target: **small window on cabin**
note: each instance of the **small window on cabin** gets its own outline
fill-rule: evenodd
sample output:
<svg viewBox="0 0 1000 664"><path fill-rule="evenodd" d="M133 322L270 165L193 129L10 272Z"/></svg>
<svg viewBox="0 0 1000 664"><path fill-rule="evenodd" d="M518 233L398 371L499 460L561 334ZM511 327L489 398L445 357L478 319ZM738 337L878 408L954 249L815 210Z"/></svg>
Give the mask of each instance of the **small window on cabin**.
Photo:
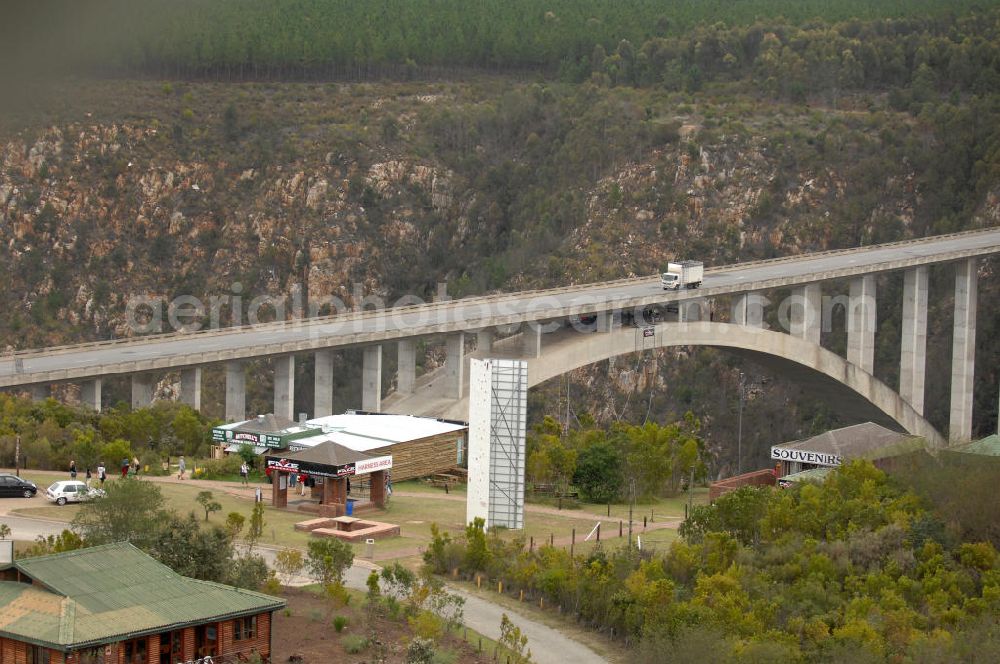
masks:
<svg viewBox="0 0 1000 664"><path fill-rule="evenodd" d="M257 616L250 616L234 620L234 640L245 640L255 638L257 631Z"/></svg>
<svg viewBox="0 0 1000 664"><path fill-rule="evenodd" d="M40 646L28 646L26 651L27 655L27 664L50 664L50 653L48 649Z"/></svg>

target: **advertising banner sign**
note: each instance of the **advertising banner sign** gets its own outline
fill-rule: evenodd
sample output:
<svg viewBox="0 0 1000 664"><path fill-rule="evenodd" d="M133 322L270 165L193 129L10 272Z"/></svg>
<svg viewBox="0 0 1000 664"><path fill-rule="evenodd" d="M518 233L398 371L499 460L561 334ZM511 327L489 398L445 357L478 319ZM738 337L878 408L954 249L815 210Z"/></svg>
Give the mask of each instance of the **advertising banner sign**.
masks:
<svg viewBox="0 0 1000 664"><path fill-rule="evenodd" d="M776 446L771 448L771 458L776 460L805 463L826 466L838 466L842 464L842 457L831 453L827 453L795 449Z"/></svg>
<svg viewBox="0 0 1000 664"><path fill-rule="evenodd" d="M392 456L381 456L367 460L355 462L355 475L361 475L383 470L388 470L392 468Z"/></svg>
<svg viewBox="0 0 1000 664"><path fill-rule="evenodd" d="M270 470L294 473L318 477L341 477L368 474L382 470L392 469L392 456L376 457L357 462L348 463L343 465L335 466L307 461L295 460L272 456L265 457L267 466Z"/></svg>

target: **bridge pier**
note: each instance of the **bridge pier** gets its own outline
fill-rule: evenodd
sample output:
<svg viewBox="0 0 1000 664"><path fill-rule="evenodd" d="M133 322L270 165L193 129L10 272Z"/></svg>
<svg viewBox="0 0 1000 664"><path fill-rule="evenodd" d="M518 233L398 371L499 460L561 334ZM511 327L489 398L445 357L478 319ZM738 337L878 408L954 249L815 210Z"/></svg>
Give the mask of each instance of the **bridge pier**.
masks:
<svg viewBox="0 0 1000 664"><path fill-rule="evenodd" d="M526 321L521 325L522 343L522 356L529 358L535 358L540 357L541 353L542 337L542 326L541 322L535 321Z"/></svg>
<svg viewBox="0 0 1000 664"><path fill-rule="evenodd" d="M482 329L477 332L477 343L476 348L477 352L488 355L492 351L492 347L495 337L495 331L491 328L486 329Z"/></svg>
<svg viewBox="0 0 1000 664"><path fill-rule="evenodd" d="M448 393L452 398L461 399L464 395L464 372L465 368L464 347L464 332L458 332L447 336L446 345L447 353L445 365L446 376L448 387Z"/></svg>
<svg viewBox="0 0 1000 664"><path fill-rule="evenodd" d="M227 361L225 367L226 389L226 400L225 417L227 422L234 422L246 420L246 391L245 384L246 380L244 362L240 360Z"/></svg>
<svg viewBox="0 0 1000 664"><path fill-rule="evenodd" d="M821 340L822 304L822 295L820 282L793 288L790 312L790 334L794 336L819 345Z"/></svg>
<svg viewBox="0 0 1000 664"><path fill-rule="evenodd" d="M927 332L927 311L929 280L929 270L926 265L904 271L904 281L899 392L902 398L908 402L918 414L924 415L925 371Z"/></svg>
<svg viewBox="0 0 1000 664"><path fill-rule="evenodd" d="M40 402L44 401L51 396L51 387L46 384L35 384L30 386L30 392L32 401L36 402Z"/></svg>
<svg viewBox="0 0 1000 664"><path fill-rule="evenodd" d="M294 355L275 357L274 362L274 415L291 420L295 420L294 403L295 359Z"/></svg>
<svg viewBox="0 0 1000 664"><path fill-rule="evenodd" d="M364 347L363 352L362 383L362 410L372 412L381 412L381 384L382 362L382 345L374 345Z"/></svg>
<svg viewBox="0 0 1000 664"><path fill-rule="evenodd" d="M974 381L975 340L978 290L978 266L977 259L973 258L956 263L956 270L953 343L949 439L953 442L965 442L971 440Z"/></svg>
<svg viewBox="0 0 1000 664"><path fill-rule="evenodd" d="M102 379L97 378L85 381L81 385L81 402L83 406L91 409L97 412L101 412L102 402Z"/></svg>
<svg viewBox="0 0 1000 664"><path fill-rule="evenodd" d="M133 410L148 407L152 402L155 382L152 374L144 373L142 374L133 374L131 377L131 406Z"/></svg>
<svg viewBox="0 0 1000 664"><path fill-rule="evenodd" d="M596 327L596 331L600 333L612 332L614 321L614 312L610 311L604 311L602 312L597 312Z"/></svg>
<svg viewBox="0 0 1000 664"><path fill-rule="evenodd" d="M702 320L704 316L703 306L705 301L700 299L687 300L678 302L678 322L697 322Z"/></svg>
<svg viewBox="0 0 1000 664"><path fill-rule="evenodd" d="M874 337L877 320L876 303L876 283L874 274L853 278L850 284L849 304L847 314L848 337L847 352L847 360L872 375L874 367Z"/></svg>
<svg viewBox="0 0 1000 664"><path fill-rule="evenodd" d="M750 292L748 293L740 293L734 299L731 319L733 323L740 325L754 327L763 327L763 310L765 298L758 293Z"/></svg>
<svg viewBox="0 0 1000 664"><path fill-rule="evenodd" d="M198 411L201 411L201 393L202 371L202 367L193 367L181 370L181 387L180 398L181 402Z"/></svg>
<svg viewBox="0 0 1000 664"><path fill-rule="evenodd" d="M397 342L397 392L401 394L412 394L414 389L416 374L416 340L412 339L404 339Z"/></svg>
<svg viewBox="0 0 1000 664"><path fill-rule="evenodd" d="M314 352L314 404L313 417L321 417L332 415L333 405L333 367L334 359L332 349L321 349Z"/></svg>

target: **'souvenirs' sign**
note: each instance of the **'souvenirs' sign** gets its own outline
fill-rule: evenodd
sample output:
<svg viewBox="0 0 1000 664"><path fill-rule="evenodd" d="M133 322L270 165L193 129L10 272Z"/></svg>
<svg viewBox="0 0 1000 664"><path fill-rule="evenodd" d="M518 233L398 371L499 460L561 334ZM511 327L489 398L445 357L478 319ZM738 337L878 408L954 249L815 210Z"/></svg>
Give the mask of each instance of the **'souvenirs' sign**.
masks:
<svg viewBox="0 0 1000 664"><path fill-rule="evenodd" d="M771 458L776 460L805 463L817 465L830 466L838 466L842 464L842 457L831 453L817 452L797 449L785 448L776 446L771 448Z"/></svg>

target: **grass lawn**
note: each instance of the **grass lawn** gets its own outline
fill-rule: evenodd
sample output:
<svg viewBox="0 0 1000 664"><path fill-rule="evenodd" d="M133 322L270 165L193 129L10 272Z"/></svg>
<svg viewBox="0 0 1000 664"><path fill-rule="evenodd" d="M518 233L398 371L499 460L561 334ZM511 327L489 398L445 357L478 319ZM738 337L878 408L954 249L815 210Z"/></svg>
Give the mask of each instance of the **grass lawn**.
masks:
<svg viewBox="0 0 1000 664"><path fill-rule="evenodd" d="M401 537L375 541L375 559L381 562L396 560L412 566L420 562L420 551L431 541L430 524L436 522L442 531L457 535L464 532L466 515L465 486L461 484L446 495L443 490L418 481L407 481L394 486L395 492L386 509L364 512L363 517L398 524L401 530ZM624 520L627 531L628 505L612 504L610 520L605 505L582 504L580 509L564 510L565 514L532 511L530 502L525 517L524 537L539 546L554 536L557 546L566 546L575 528L576 552L587 553L595 544L582 542L598 519L602 519L602 540L609 545L618 544L618 520ZM209 515L209 523L221 525L230 511L240 513L249 519L253 504L252 498L226 493L229 487L238 492L241 488L238 479L221 486L207 486L195 479L183 483L158 482L169 508L181 513L193 512L204 523L204 512L195 499L199 491L210 490L222 509ZM293 530L295 523L315 517L310 514L292 510L279 510L268 507L265 513L265 529L260 543L305 549L310 539L310 534ZM642 516L651 512L657 517L682 516L686 495L635 507L633 514L633 532L642 535ZM77 505L57 506L37 497L24 507L13 509L15 513L70 522L81 507ZM68 478L68 473L37 471L22 471L21 476L37 483L42 492L51 482ZM643 539L644 546L667 547L676 537L676 530L663 529L649 532ZM707 502L707 490L695 490L695 503ZM365 556L366 547L363 543L353 545L357 557ZM516 537L516 532L505 532L501 537ZM107 482L118 481L113 474ZM262 484L267 492L270 485ZM400 496L400 492L413 495Z"/></svg>
<svg viewBox="0 0 1000 664"><path fill-rule="evenodd" d="M687 494L683 493L676 496L665 498L658 498L650 502L636 503L633 508L633 521L639 520L640 524L644 516L651 517L655 520L661 518L683 518L688 500ZM628 503L611 503L611 518L628 520L629 507ZM607 518L607 505L584 503L580 503L580 509L589 513ZM693 491L692 501L693 505L703 505L708 503L709 490L705 487L696 487Z"/></svg>

